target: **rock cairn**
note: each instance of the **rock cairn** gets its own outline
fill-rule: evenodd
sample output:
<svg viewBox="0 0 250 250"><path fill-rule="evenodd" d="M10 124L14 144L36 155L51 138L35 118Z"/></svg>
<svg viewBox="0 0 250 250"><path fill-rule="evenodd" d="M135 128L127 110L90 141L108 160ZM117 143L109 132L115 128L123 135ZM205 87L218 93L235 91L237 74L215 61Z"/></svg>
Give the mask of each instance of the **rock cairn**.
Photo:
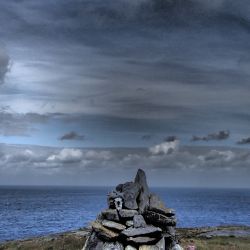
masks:
<svg viewBox="0 0 250 250"><path fill-rule="evenodd" d="M143 170L139 169L135 178L134 182L128 182L118 185L115 190L108 194L108 209L104 210L92 224L91 234L87 240L83 250L167 250L177 250L182 249L176 242L176 236L175 232L176 220L174 210L166 208L162 200L156 195L150 192L147 183L145 174Z"/></svg>

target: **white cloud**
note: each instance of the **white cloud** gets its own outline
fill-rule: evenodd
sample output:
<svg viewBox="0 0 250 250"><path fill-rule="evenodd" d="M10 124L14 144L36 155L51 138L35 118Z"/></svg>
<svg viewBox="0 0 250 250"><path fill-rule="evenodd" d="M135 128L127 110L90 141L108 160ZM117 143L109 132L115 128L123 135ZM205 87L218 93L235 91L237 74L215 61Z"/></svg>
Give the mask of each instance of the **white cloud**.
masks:
<svg viewBox="0 0 250 250"><path fill-rule="evenodd" d="M66 163L79 162L81 161L83 154L81 150L77 149L63 148L58 154L54 154L50 155L47 159L47 161L52 162L62 162Z"/></svg>
<svg viewBox="0 0 250 250"><path fill-rule="evenodd" d="M179 141L177 140L169 142L164 142L160 144L153 146L149 148L150 153L154 155L161 154L169 154L178 150L179 145Z"/></svg>

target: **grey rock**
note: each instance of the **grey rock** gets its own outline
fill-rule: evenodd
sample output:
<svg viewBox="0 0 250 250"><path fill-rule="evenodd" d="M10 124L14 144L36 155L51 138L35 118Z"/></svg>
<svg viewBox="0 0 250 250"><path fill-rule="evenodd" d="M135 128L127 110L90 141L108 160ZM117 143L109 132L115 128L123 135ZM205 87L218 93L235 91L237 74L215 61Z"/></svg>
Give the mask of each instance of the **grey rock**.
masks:
<svg viewBox="0 0 250 250"><path fill-rule="evenodd" d="M85 243L85 244L82 250L90 250L103 249L104 243L98 238L96 233L94 232L92 232L91 235L90 235Z"/></svg>
<svg viewBox="0 0 250 250"><path fill-rule="evenodd" d="M134 217L136 215L138 215L138 211L137 210L121 209L119 212L119 214L121 218L130 219Z"/></svg>
<svg viewBox="0 0 250 250"><path fill-rule="evenodd" d="M133 218L133 223L135 228L145 227L147 226L145 221L142 215L135 215Z"/></svg>
<svg viewBox="0 0 250 250"><path fill-rule="evenodd" d="M133 220L130 220L126 221L126 226L129 227L130 227L134 226L134 224Z"/></svg>
<svg viewBox="0 0 250 250"><path fill-rule="evenodd" d="M93 230L97 233L98 238L99 238L105 241L108 241L116 239L119 235L119 234L103 226L101 223L97 222L93 222L92 225Z"/></svg>
<svg viewBox="0 0 250 250"><path fill-rule="evenodd" d="M137 237L130 237L126 240L130 243L135 245L148 244L152 244L156 242L157 242L157 238L155 238L144 236L141 236Z"/></svg>
<svg viewBox="0 0 250 250"><path fill-rule="evenodd" d="M113 242L109 243L105 243L102 249L103 250L124 250L124 248L122 244L118 242Z"/></svg>
<svg viewBox="0 0 250 250"><path fill-rule="evenodd" d="M136 175L134 183L140 186L140 193L138 199L139 212L141 213L145 211L149 206L149 195L150 195L148 186L145 173L142 169L139 169Z"/></svg>
<svg viewBox="0 0 250 250"><path fill-rule="evenodd" d="M125 250L138 250L136 248L130 245L129 245L125 247Z"/></svg>
<svg viewBox="0 0 250 250"><path fill-rule="evenodd" d="M102 223L102 225L110 229L115 229L113 230L121 231L127 228L126 227L126 226L123 225L119 223L112 221L108 220L104 220L100 223Z"/></svg>
<svg viewBox="0 0 250 250"><path fill-rule="evenodd" d="M147 235L160 235L162 231L159 227L149 226L142 228L129 228L122 231L121 234L126 236L127 237L133 237Z"/></svg>
<svg viewBox="0 0 250 250"><path fill-rule="evenodd" d="M140 187L137 183L131 182L127 182L122 186L122 190L124 201L124 207L128 209L138 209L137 198L139 194L140 188Z"/></svg>
<svg viewBox="0 0 250 250"><path fill-rule="evenodd" d="M144 214L145 221L149 224L156 225L162 228L164 228L168 226L176 226L176 218L174 217L168 217L164 215L151 211L147 210Z"/></svg>
<svg viewBox="0 0 250 250"><path fill-rule="evenodd" d="M102 217L108 220L115 221L119 222L120 220L119 215L116 209L107 209L103 211L101 215L102 215Z"/></svg>

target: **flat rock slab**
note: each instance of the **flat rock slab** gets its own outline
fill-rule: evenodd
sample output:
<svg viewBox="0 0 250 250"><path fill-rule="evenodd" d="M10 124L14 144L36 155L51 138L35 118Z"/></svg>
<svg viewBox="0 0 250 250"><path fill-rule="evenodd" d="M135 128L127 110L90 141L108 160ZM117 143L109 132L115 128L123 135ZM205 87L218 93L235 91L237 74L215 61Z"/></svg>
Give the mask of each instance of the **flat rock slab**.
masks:
<svg viewBox="0 0 250 250"><path fill-rule="evenodd" d="M93 222L92 225L93 230L97 233L99 237L105 240L112 240L116 239L119 235L119 234L103 226L101 223L97 222Z"/></svg>
<svg viewBox="0 0 250 250"><path fill-rule="evenodd" d="M136 245L147 244L151 244L157 242L157 238L142 236L138 237L129 237L127 240L128 242L132 244L132 243Z"/></svg>
<svg viewBox="0 0 250 250"><path fill-rule="evenodd" d="M129 228L122 231L121 234L126 236L127 237L133 237L145 235L160 234L162 231L159 227L149 226L142 228Z"/></svg>
<svg viewBox="0 0 250 250"><path fill-rule="evenodd" d="M164 215L151 211L147 210L144 214L144 217L147 223L154 225L160 226L161 227L172 226L176 226L176 218L174 217L168 217Z"/></svg>
<svg viewBox="0 0 250 250"><path fill-rule="evenodd" d="M136 215L138 215L138 211L136 210L122 209L119 211L119 215L123 218L130 219L134 217Z"/></svg>
<svg viewBox="0 0 250 250"><path fill-rule="evenodd" d="M107 220L103 220L101 223L102 225L110 229L115 229L113 230L121 231L127 228L126 227L126 226L123 225L119 223L113 221Z"/></svg>
<svg viewBox="0 0 250 250"><path fill-rule="evenodd" d="M107 209L103 211L101 215L103 217L108 220L113 221L119 222L120 220L118 213L116 209Z"/></svg>

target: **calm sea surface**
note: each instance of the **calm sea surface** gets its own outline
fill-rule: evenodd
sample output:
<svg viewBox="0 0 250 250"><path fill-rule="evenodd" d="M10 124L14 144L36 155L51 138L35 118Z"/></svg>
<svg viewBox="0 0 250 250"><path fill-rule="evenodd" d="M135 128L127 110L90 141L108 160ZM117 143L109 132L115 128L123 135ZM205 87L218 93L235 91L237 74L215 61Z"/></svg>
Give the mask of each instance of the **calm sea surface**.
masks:
<svg viewBox="0 0 250 250"><path fill-rule="evenodd" d="M79 228L87 225L90 221L94 220L97 214L106 207L106 194L113 188L63 187L0 187L0 241L23 238L65 231ZM168 206L176 210L179 227L212 226L233 224L250 226L250 190L242 189L237 190L209 189L196 189L154 188L153 191L159 194Z"/></svg>

